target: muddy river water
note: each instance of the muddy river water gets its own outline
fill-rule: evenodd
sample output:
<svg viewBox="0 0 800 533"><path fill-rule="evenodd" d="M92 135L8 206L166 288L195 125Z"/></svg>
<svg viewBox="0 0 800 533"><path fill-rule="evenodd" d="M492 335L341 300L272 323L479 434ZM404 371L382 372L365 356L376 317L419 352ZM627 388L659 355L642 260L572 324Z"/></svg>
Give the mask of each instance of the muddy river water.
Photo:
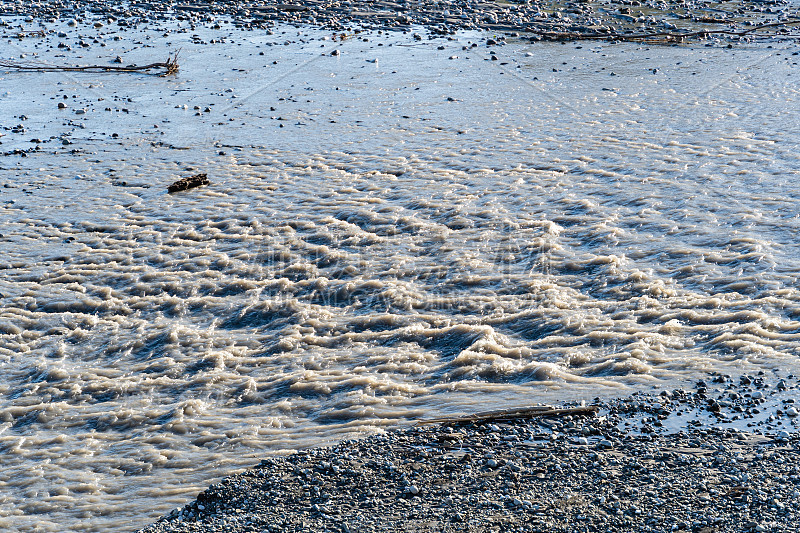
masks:
<svg viewBox="0 0 800 533"><path fill-rule="evenodd" d="M464 32L448 38L415 40L410 33L335 35L319 30L282 27L272 32L239 30L221 20L221 27L153 24L123 31L62 24L44 38L3 39L4 57L64 64L151 63L180 50L177 75L0 71L0 358L0 529L19 531L125 531L139 528L189 499L224 474L253 464L262 456L330 442L432 416L677 387L711 373L800 371L800 151L798 46L789 42L667 46L597 43L531 43L518 39L487 47L485 36ZM209 186L167 195L170 182L206 172Z"/></svg>

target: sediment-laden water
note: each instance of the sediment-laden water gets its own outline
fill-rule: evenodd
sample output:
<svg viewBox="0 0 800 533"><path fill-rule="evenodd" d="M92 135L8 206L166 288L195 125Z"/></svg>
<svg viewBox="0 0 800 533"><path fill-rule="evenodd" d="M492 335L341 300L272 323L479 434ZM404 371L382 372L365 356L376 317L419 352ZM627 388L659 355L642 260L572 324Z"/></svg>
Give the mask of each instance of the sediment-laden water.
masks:
<svg viewBox="0 0 800 533"><path fill-rule="evenodd" d="M411 35L366 33L342 39L327 32L284 28L271 34L210 27L162 24L117 31L85 25L57 27L66 35L4 41L15 56L65 63L153 63L182 48L178 75L1 72L0 81L0 234L0 528L21 531L100 531L136 529L194 496L216 478L270 453L324 443L423 417L676 386L712 371L734 373L800 368L800 252L797 46L786 42L738 44L735 48L592 43L551 44L518 42L488 47L479 33L417 42ZM208 173L210 186L167 195L170 182L201 172Z"/></svg>

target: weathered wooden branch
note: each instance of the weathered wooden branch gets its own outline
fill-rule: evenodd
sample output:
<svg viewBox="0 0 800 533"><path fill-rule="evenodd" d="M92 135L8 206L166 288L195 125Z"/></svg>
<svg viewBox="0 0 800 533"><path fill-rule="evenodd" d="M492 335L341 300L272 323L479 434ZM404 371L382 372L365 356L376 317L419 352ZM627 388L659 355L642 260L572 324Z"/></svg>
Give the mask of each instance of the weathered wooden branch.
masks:
<svg viewBox="0 0 800 533"><path fill-rule="evenodd" d="M65 72L147 72L155 70L163 70L162 75L173 74L177 72L179 68L178 59L179 51L173 55L169 56L166 61L142 65L115 66L103 65L71 66L64 66L33 62L22 62L11 60L0 60L0 68L22 71L31 71L46 72L50 71Z"/></svg>
<svg viewBox="0 0 800 533"><path fill-rule="evenodd" d="M47 34L53 32L50 30L19 30L21 31L11 34L5 34L1 37L6 38L12 38L23 39L27 37L45 37Z"/></svg>
<svg viewBox="0 0 800 533"><path fill-rule="evenodd" d="M576 32L553 32L529 30L545 39L558 41L569 40L614 40L633 41L653 39L661 39L671 42L679 42L688 38L705 38L711 35L728 35L736 37L743 37L761 30L773 28L781 28L800 25L800 19L782 22L766 23L741 30L727 29L713 29L689 31L669 31L634 33L614 32L592 34Z"/></svg>
<svg viewBox="0 0 800 533"><path fill-rule="evenodd" d="M486 412L479 413L457 417L446 417L424 420L417 423L421 425L437 424L446 425L471 424L481 424L491 422L498 422L539 417L557 417L570 415L577 416L592 416L596 414L599 409L597 406L591 406L567 408L557 408L550 406L536 406L524 408Z"/></svg>

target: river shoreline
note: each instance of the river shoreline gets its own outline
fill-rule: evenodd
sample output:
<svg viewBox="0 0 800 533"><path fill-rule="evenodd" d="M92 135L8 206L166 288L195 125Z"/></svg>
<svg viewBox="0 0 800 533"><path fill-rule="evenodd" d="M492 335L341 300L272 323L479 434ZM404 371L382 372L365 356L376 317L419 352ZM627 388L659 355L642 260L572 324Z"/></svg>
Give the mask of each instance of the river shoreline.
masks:
<svg viewBox="0 0 800 533"><path fill-rule="evenodd" d="M447 35L463 30L481 30L489 32L521 34L532 39L570 40L584 38L613 40L639 34L653 34L662 39L665 34L691 33L692 38L716 38L737 40L751 37L731 35L726 32L750 31L765 24L779 25L762 31L760 37L779 37L791 31L782 24L793 22L797 16L797 7L787 0L750 1L744 0L717 3L640 0L607 3L570 1L547 2L482 2L450 1L396 2L385 0L364 0L348 2L313 0L286 2L135 2L122 4L82 0L77 2L18 2L8 5L0 4L0 16L24 16L29 23L37 21L54 22L59 19L72 18L76 23L115 24L123 28L131 28L143 23L170 20L186 20L199 23L211 21L216 17L231 17L239 27L250 29L267 29L280 24L308 25L334 31L361 30L409 30L422 28L434 35Z"/></svg>
<svg viewBox="0 0 800 533"><path fill-rule="evenodd" d="M797 385L794 375L774 381L757 376L743 376L739 381L718 375L708 382L698 382L693 390L664 391L660 395L640 394L612 401L595 401L597 416L555 412L544 416L497 416L486 419L392 430L385 434L263 460L259 466L227 478L198 495L195 501L143 529L140 533L296 531L565 531L669 531L694 532L795 531L799 519L800 485Z"/></svg>

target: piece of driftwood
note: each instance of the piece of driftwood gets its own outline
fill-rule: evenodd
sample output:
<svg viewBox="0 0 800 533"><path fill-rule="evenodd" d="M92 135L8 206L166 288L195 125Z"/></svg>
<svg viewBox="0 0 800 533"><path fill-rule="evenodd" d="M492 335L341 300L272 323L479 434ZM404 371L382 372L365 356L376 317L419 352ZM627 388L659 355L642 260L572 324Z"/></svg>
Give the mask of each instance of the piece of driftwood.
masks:
<svg viewBox="0 0 800 533"><path fill-rule="evenodd" d="M172 184L168 187L168 192L173 193L190 189L209 184L210 183L205 173L201 173L196 175L180 179Z"/></svg>
<svg viewBox="0 0 800 533"><path fill-rule="evenodd" d="M498 422L539 417L558 417L570 415L575 416L592 416L596 414L599 409L597 406L588 406L569 408L557 408L550 406L535 406L524 408L485 412L457 417L446 417L424 420L417 423L421 425L435 424L446 425L471 424L480 424L492 422Z"/></svg>
<svg viewBox="0 0 800 533"><path fill-rule="evenodd" d="M151 73L158 70L161 75L173 74L177 72L179 67L178 62L179 51L173 55L169 56L166 61L153 63L145 65L133 65L123 66L103 65L69 66L53 65L45 63L31 61L27 62L11 60L0 60L0 69L6 69L22 71L32 71L45 72L52 71L63 72L67 71L88 72L140 72Z"/></svg>
<svg viewBox="0 0 800 533"><path fill-rule="evenodd" d="M761 30L781 28L800 25L800 20L787 21L761 24L740 30L728 29L713 29L690 31L668 31L633 33L616 32L598 33L564 32L532 31L545 40L559 41L588 40L644 41L649 40L659 40L667 42L680 42L686 39L699 38L706 38L712 35L725 35L737 37L744 37Z"/></svg>
<svg viewBox="0 0 800 533"><path fill-rule="evenodd" d="M3 37L6 38L12 38L23 39L29 37L43 37L52 31L40 30L22 30L15 33L11 34L4 34Z"/></svg>

